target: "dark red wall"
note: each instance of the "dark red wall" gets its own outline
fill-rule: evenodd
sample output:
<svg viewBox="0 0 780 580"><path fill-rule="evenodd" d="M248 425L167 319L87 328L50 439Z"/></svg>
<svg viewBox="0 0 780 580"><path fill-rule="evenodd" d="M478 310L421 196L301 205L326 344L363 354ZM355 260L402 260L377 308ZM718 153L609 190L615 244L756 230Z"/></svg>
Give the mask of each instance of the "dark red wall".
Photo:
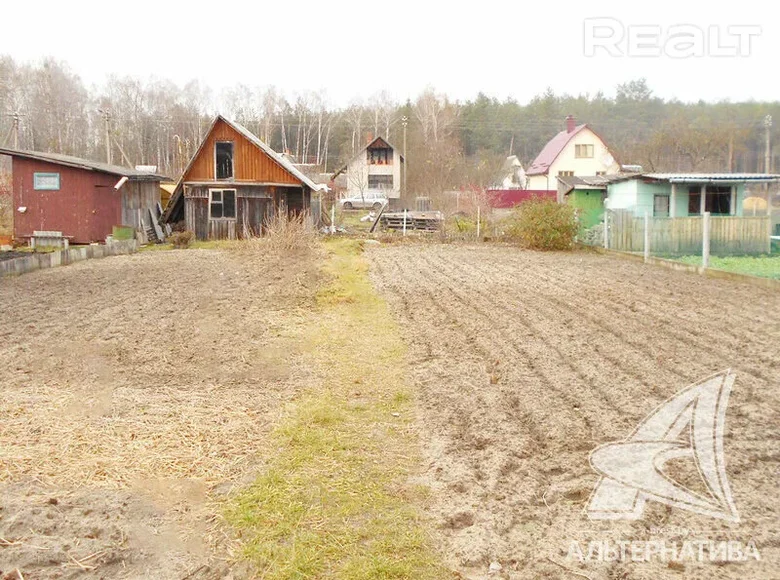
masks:
<svg viewBox="0 0 780 580"><path fill-rule="evenodd" d="M71 243L85 243L103 241L112 231L113 225L121 225L121 194L112 189L120 177L34 160L13 158L14 238L30 235L36 230L60 231L67 236L73 236ZM33 189L33 176L35 172L60 173L60 191L41 191ZM24 214L17 211L20 205L28 208Z"/></svg>
<svg viewBox="0 0 780 580"><path fill-rule="evenodd" d="M535 198L540 198L557 200L557 191L553 190L510 190L490 189L486 191L491 208L511 208L525 201Z"/></svg>

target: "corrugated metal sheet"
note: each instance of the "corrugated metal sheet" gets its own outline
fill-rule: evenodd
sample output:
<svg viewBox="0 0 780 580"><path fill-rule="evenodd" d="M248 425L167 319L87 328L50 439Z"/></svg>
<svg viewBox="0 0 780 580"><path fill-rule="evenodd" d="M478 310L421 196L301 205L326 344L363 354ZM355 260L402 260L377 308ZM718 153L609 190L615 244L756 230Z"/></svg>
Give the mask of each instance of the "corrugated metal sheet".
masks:
<svg viewBox="0 0 780 580"><path fill-rule="evenodd" d="M104 163L97 162L76 157L58 154L33 151L18 150L6 148L0 148L0 154L7 155L15 157L54 163L58 165L91 171L95 171L117 176L126 176L131 180L138 180L159 181L166 178L156 174Z"/></svg>
<svg viewBox="0 0 780 580"><path fill-rule="evenodd" d="M756 182L768 182L780 180L780 175L776 174L738 173L644 173L641 177L652 179L674 182L692 182L697 183L720 182L743 182L747 181Z"/></svg>

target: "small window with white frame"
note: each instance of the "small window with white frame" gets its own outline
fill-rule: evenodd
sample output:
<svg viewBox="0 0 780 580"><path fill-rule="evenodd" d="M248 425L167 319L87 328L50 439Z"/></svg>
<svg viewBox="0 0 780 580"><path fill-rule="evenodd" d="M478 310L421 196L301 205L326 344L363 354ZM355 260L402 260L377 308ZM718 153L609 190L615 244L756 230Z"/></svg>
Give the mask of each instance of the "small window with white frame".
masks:
<svg viewBox="0 0 780 580"><path fill-rule="evenodd" d="M594 158L594 144L575 144L575 158Z"/></svg>
<svg viewBox="0 0 780 580"><path fill-rule="evenodd" d="M33 175L33 190L56 191L60 190L60 173L51 173L35 172Z"/></svg>
<svg viewBox="0 0 780 580"><path fill-rule="evenodd" d="M209 210L209 219L236 219L236 190L232 189L227 189L219 190L215 189L210 191Z"/></svg>

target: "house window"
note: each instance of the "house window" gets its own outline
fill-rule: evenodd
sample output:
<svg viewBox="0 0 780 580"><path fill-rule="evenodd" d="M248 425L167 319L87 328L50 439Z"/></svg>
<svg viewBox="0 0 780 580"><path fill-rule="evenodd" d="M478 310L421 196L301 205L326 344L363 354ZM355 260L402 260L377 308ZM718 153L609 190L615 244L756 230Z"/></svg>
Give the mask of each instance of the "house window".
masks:
<svg viewBox="0 0 780 580"><path fill-rule="evenodd" d="M705 208L705 212L718 215L729 215L731 211L731 188L728 186L707 186L706 191ZM689 187L689 202L688 211L689 215L701 215L701 189L698 187Z"/></svg>
<svg viewBox="0 0 780 580"><path fill-rule="evenodd" d="M33 186L34 190L43 190L56 191L60 190L60 173L41 173L37 172L33 174Z"/></svg>
<svg viewBox="0 0 780 580"><path fill-rule="evenodd" d="M217 142L215 146L216 170L216 179L220 180L233 178L234 173L233 160L234 146L233 142Z"/></svg>
<svg viewBox="0 0 780 580"><path fill-rule="evenodd" d="M393 175L368 175L368 188L371 189L381 189L379 190L392 189L393 187Z"/></svg>
<svg viewBox="0 0 780 580"><path fill-rule="evenodd" d="M387 148L375 148L367 150L368 162L371 165L388 165L392 164L392 150Z"/></svg>
<svg viewBox="0 0 780 580"><path fill-rule="evenodd" d="M604 176L606 175L606 171L596 171L595 174L597 176Z"/></svg>
<svg viewBox="0 0 780 580"><path fill-rule="evenodd" d="M593 158L594 154L594 144L575 144L575 158Z"/></svg>
<svg viewBox="0 0 780 580"><path fill-rule="evenodd" d="M730 215L731 197L731 186L707 186L707 193L705 210L715 215Z"/></svg>
<svg viewBox="0 0 780 580"><path fill-rule="evenodd" d="M225 190L210 190L210 219L236 219L236 191L227 189Z"/></svg>
<svg viewBox="0 0 780 580"><path fill-rule="evenodd" d="M669 217L670 199L670 195L654 195L654 206L653 213L654 217Z"/></svg>
<svg viewBox="0 0 780 580"><path fill-rule="evenodd" d="M574 176L574 171L559 171L558 174L559 177L569 177Z"/></svg>

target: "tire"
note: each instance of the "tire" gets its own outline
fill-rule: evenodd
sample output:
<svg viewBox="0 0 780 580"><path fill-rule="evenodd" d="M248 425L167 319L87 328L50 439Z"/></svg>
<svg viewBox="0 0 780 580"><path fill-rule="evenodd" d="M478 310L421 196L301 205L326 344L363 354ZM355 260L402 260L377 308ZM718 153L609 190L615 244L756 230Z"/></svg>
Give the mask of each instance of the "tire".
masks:
<svg viewBox="0 0 780 580"><path fill-rule="evenodd" d="M379 202L375 202L372 207L374 210L378 211L382 208L383 204Z"/></svg>
<svg viewBox="0 0 780 580"><path fill-rule="evenodd" d="M345 210L349 210L353 209L353 206L351 202L345 202L342 207Z"/></svg>

